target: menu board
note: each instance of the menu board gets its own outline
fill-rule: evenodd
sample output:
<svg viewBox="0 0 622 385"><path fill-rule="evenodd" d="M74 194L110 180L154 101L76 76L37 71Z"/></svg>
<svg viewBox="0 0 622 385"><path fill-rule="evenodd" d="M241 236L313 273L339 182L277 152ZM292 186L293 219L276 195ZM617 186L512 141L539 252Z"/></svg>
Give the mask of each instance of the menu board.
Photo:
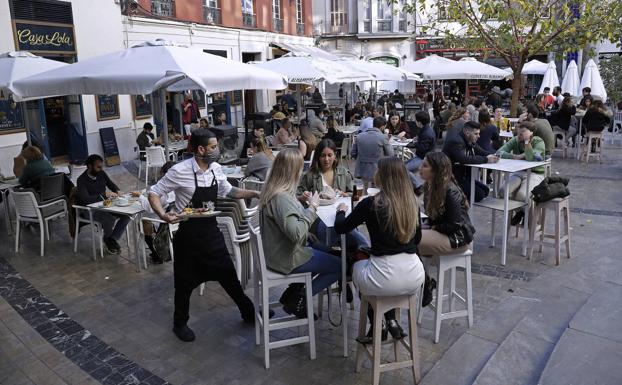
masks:
<svg viewBox="0 0 622 385"><path fill-rule="evenodd" d="M102 121L116 119L120 118L118 95L95 95L96 103L97 120Z"/></svg>
<svg viewBox="0 0 622 385"><path fill-rule="evenodd" d="M10 98L8 99L0 99L0 133L7 133L12 132L15 130L19 130L25 127L24 121L23 108L23 103L17 103Z"/></svg>
<svg viewBox="0 0 622 385"><path fill-rule="evenodd" d="M99 129L100 137L104 154L104 158L107 166L112 166L120 164L120 159L118 147L115 134L113 127L107 127Z"/></svg>
<svg viewBox="0 0 622 385"><path fill-rule="evenodd" d="M135 95L132 97L133 101L134 119L144 119L152 116L152 104L151 95Z"/></svg>

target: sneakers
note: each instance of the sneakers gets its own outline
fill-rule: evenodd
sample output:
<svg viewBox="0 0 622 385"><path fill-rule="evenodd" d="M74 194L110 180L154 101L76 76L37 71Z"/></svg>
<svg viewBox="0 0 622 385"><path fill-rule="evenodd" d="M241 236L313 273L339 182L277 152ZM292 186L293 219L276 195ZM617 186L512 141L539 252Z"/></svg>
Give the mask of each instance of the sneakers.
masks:
<svg viewBox="0 0 622 385"><path fill-rule="evenodd" d="M523 210L517 210L511 220L511 225L513 226L517 226L521 224L524 218L525 214Z"/></svg>
<svg viewBox="0 0 622 385"><path fill-rule="evenodd" d="M299 294L288 302L283 305L283 309L287 314L294 315L299 319L307 318L307 307L306 296L303 294ZM314 321L318 320L317 314L313 314Z"/></svg>
<svg viewBox="0 0 622 385"><path fill-rule="evenodd" d="M121 249L120 245L113 239L111 238L104 238L104 243L106 247L106 251L110 254L114 254L115 255L120 253Z"/></svg>
<svg viewBox="0 0 622 385"><path fill-rule="evenodd" d="M195 340L195 335L193 331L186 325L181 325L183 326L175 326L173 327L173 331L178 338L182 341L187 342L191 342Z"/></svg>
<svg viewBox="0 0 622 385"><path fill-rule="evenodd" d="M356 341L364 345L368 345L373 343L373 325L371 325L366 335L364 336L360 336L356 338ZM385 323L383 321L381 332L381 342L387 341L388 337L388 330Z"/></svg>

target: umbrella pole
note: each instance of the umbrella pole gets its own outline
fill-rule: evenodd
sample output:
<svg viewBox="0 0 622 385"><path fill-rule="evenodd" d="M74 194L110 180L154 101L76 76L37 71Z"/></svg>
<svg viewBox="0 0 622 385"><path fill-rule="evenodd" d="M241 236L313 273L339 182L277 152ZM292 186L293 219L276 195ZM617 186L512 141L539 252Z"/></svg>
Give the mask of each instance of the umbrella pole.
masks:
<svg viewBox="0 0 622 385"><path fill-rule="evenodd" d="M296 86L297 104L297 109L298 121L300 125L301 117L302 105L301 88L301 84L297 84Z"/></svg>
<svg viewBox="0 0 622 385"><path fill-rule="evenodd" d="M163 138L164 142L165 154L166 159L170 158L169 157L169 148L168 127L167 123L166 100L166 91L163 87L162 89L158 90L160 106L160 111L161 119L163 127ZM171 103L174 99L172 98Z"/></svg>
<svg viewBox="0 0 622 385"><path fill-rule="evenodd" d="M27 142L30 147L32 144L32 142L30 130L31 130L30 125L30 121L28 111L27 102L23 102L23 111L25 130L26 128Z"/></svg>

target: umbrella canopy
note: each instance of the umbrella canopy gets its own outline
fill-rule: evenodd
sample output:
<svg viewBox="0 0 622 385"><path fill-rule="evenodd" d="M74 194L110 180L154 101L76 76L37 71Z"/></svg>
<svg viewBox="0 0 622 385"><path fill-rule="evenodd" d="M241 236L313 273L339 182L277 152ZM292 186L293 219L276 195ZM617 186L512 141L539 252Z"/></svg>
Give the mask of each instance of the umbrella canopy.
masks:
<svg viewBox="0 0 622 385"><path fill-rule="evenodd" d="M18 80L47 71L66 66L69 64L53 60L46 59L25 51L13 51L0 54L0 92L14 94L13 83ZM13 96L15 101L22 101L23 99L17 95Z"/></svg>
<svg viewBox="0 0 622 385"><path fill-rule="evenodd" d="M284 75L289 84L310 84L314 82L325 81L329 83L345 83L372 80L376 80L372 74L354 68L335 60L328 60L311 56L307 54L295 53L290 53L279 58L267 61L255 62L252 63L255 67L272 71Z"/></svg>
<svg viewBox="0 0 622 385"><path fill-rule="evenodd" d="M548 63L546 72L544 73L544 77L539 90L538 93L541 94L543 93L545 87L549 87L551 91L556 87L560 85L555 63L552 61Z"/></svg>
<svg viewBox="0 0 622 385"><path fill-rule="evenodd" d="M242 63L162 40L148 42L120 51L88 59L60 68L14 82L14 90L18 95L29 97L34 96L80 94L128 94L132 95L149 94L157 90L180 91L194 89L200 89L208 93L213 93L244 89L283 89L287 85L285 80L281 75Z"/></svg>
<svg viewBox="0 0 622 385"><path fill-rule="evenodd" d="M482 62L478 61L474 58L463 58L458 61L452 61L452 63L446 63L435 68L428 70L424 75L424 79L435 80L468 79L484 79L495 80L504 79L510 76L507 72L500 68L492 66Z"/></svg>
<svg viewBox="0 0 622 385"><path fill-rule="evenodd" d="M424 80L419 76L407 71L402 68L397 67L383 63L351 59L341 59L336 62L368 73L374 76L367 80L388 81L402 81L406 80L421 81Z"/></svg>
<svg viewBox="0 0 622 385"><path fill-rule="evenodd" d="M524 75L544 75L547 70L548 66L548 64L534 59L526 63L525 64L521 72Z"/></svg>
<svg viewBox="0 0 622 385"><path fill-rule="evenodd" d="M431 55L421 59L414 62L408 63L401 67L400 68L408 72L419 74L425 74L431 70L441 67L442 66L454 64L454 60L449 59L435 55Z"/></svg>
<svg viewBox="0 0 622 385"><path fill-rule="evenodd" d="M579 87L581 91L585 87L591 87L591 95L600 97L603 101L607 101L607 93L605 88L597 66L593 60L594 59L590 59L586 65L584 69L583 76Z"/></svg>
<svg viewBox="0 0 622 385"><path fill-rule="evenodd" d="M579 80L578 70L576 62L572 60L566 69L566 72L561 84L562 92L568 92L572 96L577 97L581 97L580 78Z"/></svg>

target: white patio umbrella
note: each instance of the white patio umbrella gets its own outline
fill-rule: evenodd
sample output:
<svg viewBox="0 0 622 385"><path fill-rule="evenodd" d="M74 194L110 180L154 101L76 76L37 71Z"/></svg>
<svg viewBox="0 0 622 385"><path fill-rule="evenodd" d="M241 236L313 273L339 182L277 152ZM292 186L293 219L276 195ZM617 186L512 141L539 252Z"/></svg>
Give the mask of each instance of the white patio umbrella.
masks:
<svg viewBox="0 0 622 385"><path fill-rule="evenodd" d="M88 59L60 68L14 82L13 87L16 93L23 97L79 94L109 95L122 94L138 95L153 93L154 99L158 99L161 122L166 122L166 110L165 91L181 91L198 89L211 93L248 89L284 89L287 84L284 77L276 73L218 56L205 53L199 49L191 48L162 40L157 40L140 44L124 50ZM165 148L168 156L168 135L164 135Z"/></svg>
<svg viewBox="0 0 622 385"><path fill-rule="evenodd" d="M597 66L592 58L587 63L584 69L583 74L579 88L581 90L585 87L591 87L591 95L601 97L604 103L607 99L607 93L605 88Z"/></svg>
<svg viewBox="0 0 622 385"><path fill-rule="evenodd" d="M417 74L425 74L431 70L437 69L446 65L451 65L456 61L449 59L436 55L431 55L424 58L404 65L400 68L406 71Z"/></svg>
<svg viewBox="0 0 622 385"><path fill-rule="evenodd" d="M577 97L581 97L580 78L579 80L578 70L576 62L573 59L567 66L565 75L562 81L561 87L563 93L568 92L572 96Z"/></svg>
<svg viewBox="0 0 622 385"><path fill-rule="evenodd" d="M521 72L524 75L544 75L547 70L548 66L548 64L535 59L525 63Z"/></svg>
<svg viewBox="0 0 622 385"><path fill-rule="evenodd" d="M9 96L16 102L27 100L14 93L13 84L17 80L47 71L68 65L62 62L46 59L25 51L12 51L6 53L0 54L0 98L8 98ZM30 127L28 113L24 106L23 114L28 144L31 144Z"/></svg>
<svg viewBox="0 0 622 385"><path fill-rule="evenodd" d="M422 81L423 78L402 68L389 65L384 63L363 61L364 60L346 59L340 59L336 62L371 74L375 78L367 80L386 81L403 81L407 80L418 81Z"/></svg>
<svg viewBox="0 0 622 385"><path fill-rule="evenodd" d="M559 79L557 73L555 62L552 61L548 63L546 72L544 73L544 77L541 84L538 94L542 94L545 87L549 87L551 91L555 88L554 87L560 86Z"/></svg>
<svg viewBox="0 0 622 385"><path fill-rule="evenodd" d="M500 68L492 66L482 62L478 61L474 58L463 58L458 61L454 61L451 63L446 63L436 68L432 68L423 74L424 79L435 80L471 79L482 79L497 80L504 79L510 76L507 72Z"/></svg>

